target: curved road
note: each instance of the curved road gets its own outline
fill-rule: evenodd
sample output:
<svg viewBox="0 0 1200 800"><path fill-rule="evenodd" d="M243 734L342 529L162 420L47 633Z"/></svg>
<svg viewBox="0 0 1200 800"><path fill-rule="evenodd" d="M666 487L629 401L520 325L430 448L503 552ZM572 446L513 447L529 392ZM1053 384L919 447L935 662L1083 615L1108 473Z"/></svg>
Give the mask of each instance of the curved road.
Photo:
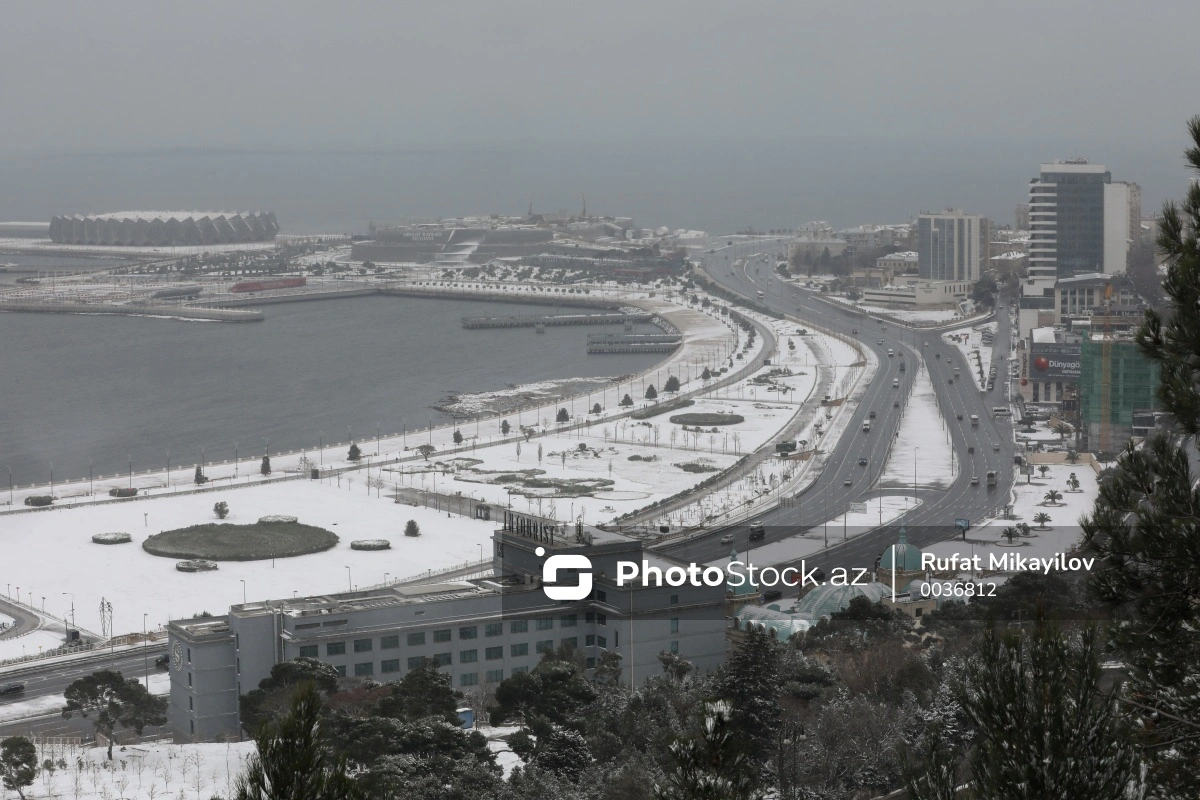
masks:
<svg viewBox="0 0 1200 800"><path fill-rule="evenodd" d="M906 527L909 542L921 547L953 537L955 518L982 519L1009 503L1014 449L1011 420L993 417L991 408L1009 405L1004 393L1008 380L1009 324L1004 297L999 298L993 363L998 366L995 390L980 392L960 351L940 338L943 330L926 331L885 323L855 310L836 308L810 291L782 282L773 267L786 256L783 240L714 239L700 259L705 272L723 287L751 299L762 290L761 303L803 324L808 322L857 341L877 355L880 365L819 476L791 505L774 508L755 519L766 527L765 544L818 527L848 510L849 504L883 496L914 495L923 502L893 523L841 542L841 526L828 525L828 548L807 558L809 567L872 567L886 546L896 540L899 526ZM876 488L875 483L886 462L888 447L909 397L912 378L921 357L926 360L959 466L957 479L946 489ZM718 541L730 528L663 545L660 549L686 561L712 562L726 558L732 546ZM753 561L746 525L734 527L734 546ZM871 410L876 413L869 434L860 431ZM997 472L997 486L986 486L987 471ZM906 351L903 359L886 355L888 349ZM955 365L960 367L961 378L948 383ZM969 423L972 413L980 418L978 428ZM971 486L971 476L979 477L981 485ZM906 362L907 372L899 372L900 361ZM892 380L899 380L900 389L893 389ZM735 270L737 260L746 262Z"/></svg>

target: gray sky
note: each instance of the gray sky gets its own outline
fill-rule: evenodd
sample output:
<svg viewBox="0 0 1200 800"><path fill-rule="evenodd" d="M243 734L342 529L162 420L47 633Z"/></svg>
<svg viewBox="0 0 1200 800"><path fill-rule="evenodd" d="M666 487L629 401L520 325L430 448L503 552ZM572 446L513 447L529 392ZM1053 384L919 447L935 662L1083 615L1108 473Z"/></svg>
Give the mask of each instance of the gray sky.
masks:
<svg viewBox="0 0 1200 800"><path fill-rule="evenodd" d="M1087 151L1101 145L1135 142L1180 151L1184 119L1200 111L1195 34L1200 28L1200 4L1194 0L1023 2L675 2L579 2L181 3L112 1L103 3L6 3L0 38L0 150L43 153L180 147L317 148L379 149L514 142L918 140L1042 140Z"/></svg>

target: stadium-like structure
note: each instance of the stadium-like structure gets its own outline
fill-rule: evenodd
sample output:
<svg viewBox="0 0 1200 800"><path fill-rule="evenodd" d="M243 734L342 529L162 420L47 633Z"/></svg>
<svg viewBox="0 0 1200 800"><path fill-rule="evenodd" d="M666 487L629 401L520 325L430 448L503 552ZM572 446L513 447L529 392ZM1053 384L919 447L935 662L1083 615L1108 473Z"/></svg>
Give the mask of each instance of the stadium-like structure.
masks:
<svg viewBox="0 0 1200 800"><path fill-rule="evenodd" d="M55 216L50 223L49 235L52 241L63 244L137 246L197 246L274 240L279 228L274 212L185 212L131 211L94 215Z"/></svg>

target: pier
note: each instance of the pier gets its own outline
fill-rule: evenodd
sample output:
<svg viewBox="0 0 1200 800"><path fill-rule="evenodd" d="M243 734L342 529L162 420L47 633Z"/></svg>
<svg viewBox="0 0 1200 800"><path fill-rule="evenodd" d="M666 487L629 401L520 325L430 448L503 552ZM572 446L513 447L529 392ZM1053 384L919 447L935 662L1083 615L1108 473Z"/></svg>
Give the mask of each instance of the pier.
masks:
<svg viewBox="0 0 1200 800"><path fill-rule="evenodd" d="M577 325L620 324L647 323L653 321L654 315L647 313L594 313L590 314L545 315L526 315L471 317L462 317L462 326L469 329L482 328L502 328Z"/></svg>
<svg viewBox="0 0 1200 800"><path fill-rule="evenodd" d="M592 354L645 353L659 353L672 352L682 344L682 338L679 334L664 333L662 334L589 334L587 341L587 353Z"/></svg>

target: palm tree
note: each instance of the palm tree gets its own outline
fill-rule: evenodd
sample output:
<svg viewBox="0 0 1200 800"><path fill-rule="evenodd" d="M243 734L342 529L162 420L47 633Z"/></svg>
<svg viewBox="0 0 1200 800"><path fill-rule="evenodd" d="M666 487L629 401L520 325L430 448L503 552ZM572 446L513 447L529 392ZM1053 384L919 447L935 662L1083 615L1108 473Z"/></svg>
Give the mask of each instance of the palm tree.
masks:
<svg viewBox="0 0 1200 800"><path fill-rule="evenodd" d="M1027 537L1031 535L1031 530L1030 526L1026 523L1022 522L1017 525L1018 531L1019 529L1021 535Z"/></svg>
<svg viewBox="0 0 1200 800"><path fill-rule="evenodd" d="M1069 477L1067 482L1069 487L1072 492L1078 492L1080 487L1080 482L1076 476L1075 473L1071 473Z"/></svg>
<svg viewBox="0 0 1200 800"><path fill-rule="evenodd" d="M1044 494L1044 499L1048 504L1057 505L1064 495L1053 489Z"/></svg>
<svg viewBox="0 0 1200 800"><path fill-rule="evenodd" d="M1053 426L1052 431L1060 435L1060 442L1065 441L1065 436L1072 431L1071 426L1061 420Z"/></svg>
<svg viewBox="0 0 1200 800"><path fill-rule="evenodd" d="M1042 465L1037 468L1040 476L1044 478L1051 469L1046 465Z"/></svg>
<svg viewBox="0 0 1200 800"><path fill-rule="evenodd" d="M1038 526L1039 530L1047 530L1047 524L1051 521L1051 517L1046 512L1039 512L1038 514L1034 515L1033 520Z"/></svg>
<svg viewBox="0 0 1200 800"><path fill-rule="evenodd" d="M1006 527L1001 532L1002 536L1007 539L1008 543L1011 544L1017 539L1020 534L1019 529L1012 527Z"/></svg>
<svg viewBox="0 0 1200 800"><path fill-rule="evenodd" d="M1077 452L1073 449L1068 449L1066 457L1067 462L1074 464L1079 461L1079 456Z"/></svg>

